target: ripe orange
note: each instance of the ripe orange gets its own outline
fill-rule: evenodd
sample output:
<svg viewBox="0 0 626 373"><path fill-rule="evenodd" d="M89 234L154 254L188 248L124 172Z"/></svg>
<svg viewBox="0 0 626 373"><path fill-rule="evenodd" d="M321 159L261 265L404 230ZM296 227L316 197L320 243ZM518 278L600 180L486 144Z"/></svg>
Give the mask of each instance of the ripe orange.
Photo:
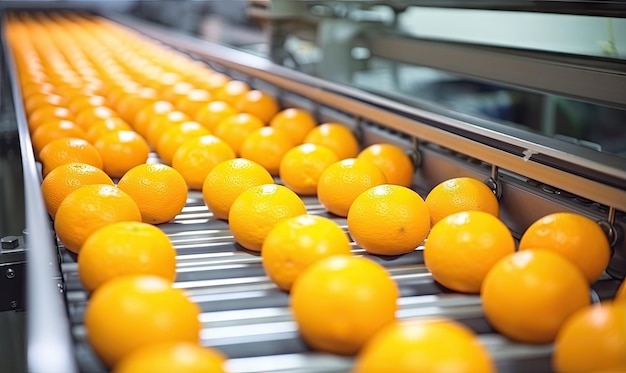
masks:
<svg viewBox="0 0 626 373"><path fill-rule="evenodd" d="M206 136L195 137L186 141L178 147L172 159L172 167L182 175L190 189L201 190L205 179L210 171L219 163L236 157L235 152L227 143L212 135L204 135Z"/></svg>
<svg viewBox="0 0 626 373"><path fill-rule="evenodd" d="M95 290L105 282L120 276L145 274L158 276L172 282L176 275L176 253L169 239L159 228L147 223L124 221L107 225L93 232L82 246L78 260L78 272L80 280L85 289L90 292Z"/></svg>
<svg viewBox="0 0 626 373"><path fill-rule="evenodd" d="M250 90L236 99L235 103L235 107L239 112L251 114L259 118L265 123L269 123L273 116L278 112L280 108L278 103L274 97L260 90Z"/></svg>
<svg viewBox="0 0 626 373"><path fill-rule="evenodd" d="M184 96L177 98L175 102L175 106L181 111L188 115L189 117L194 118L198 110L202 107L207 105L212 100L212 96L208 91L201 89L193 89Z"/></svg>
<svg viewBox="0 0 626 373"><path fill-rule="evenodd" d="M84 316L84 322L87 333L87 339L94 350L107 366L113 366L129 353L146 345L164 342L181 342L198 343L200 330L199 311L198 307L186 297L182 290L173 288L171 282L160 277L148 275L130 275L113 279L103 284L93 294L87 304Z"/></svg>
<svg viewBox="0 0 626 373"><path fill-rule="evenodd" d="M250 86L246 83L242 81L238 80L230 80L217 89L210 91L212 93L214 100L223 101L228 103L233 106L236 106L236 102L247 92L250 90Z"/></svg>
<svg viewBox="0 0 626 373"><path fill-rule="evenodd" d="M118 117L110 117L112 118L107 118L96 121L86 133L86 139L93 144L101 137L108 133L121 130L125 130L126 131L131 130L131 126L125 121Z"/></svg>
<svg viewBox="0 0 626 373"><path fill-rule="evenodd" d="M73 97L68 100L67 106L72 112L77 113L83 109L87 107L101 106L106 105L106 101L105 97L97 95L78 95Z"/></svg>
<svg viewBox="0 0 626 373"><path fill-rule="evenodd" d="M63 98L59 95L51 93L36 93L27 98L24 99L24 108L27 114L31 113L36 109L41 106L51 105L56 106L61 106L63 102Z"/></svg>
<svg viewBox="0 0 626 373"><path fill-rule="evenodd" d="M317 122L310 113L303 109L293 108L288 108L281 111L274 115L269 123L270 126L287 132L291 138L292 142L297 145L301 144L306 136L317 124Z"/></svg>
<svg viewBox="0 0 626 373"><path fill-rule="evenodd" d="M471 211L483 211L499 217L499 204L497 198L488 186L479 180L467 177L459 177L444 181L433 188L428 194L424 200L429 208L431 216L431 225L435 225L439 221L445 217L456 212Z"/></svg>
<svg viewBox="0 0 626 373"><path fill-rule="evenodd" d="M590 283L595 282L606 268L609 262L611 254L610 244L600 225L591 219L579 214L566 212L558 212L542 217L527 228L522 237L519 246L519 250L534 249L545 249L554 251L574 263L584 274Z"/></svg>
<svg viewBox="0 0 626 373"><path fill-rule="evenodd" d="M116 103L115 109L123 119L129 122L132 122L142 108L157 101L158 93L154 88L146 87L142 87L136 92L125 96Z"/></svg>
<svg viewBox="0 0 626 373"><path fill-rule="evenodd" d="M175 372L196 373L226 373L224 366L226 359L221 353L214 349L203 347L197 344L182 342L163 342L165 343L151 344L133 351L125 356L115 367L113 373L171 373Z"/></svg>
<svg viewBox="0 0 626 373"><path fill-rule="evenodd" d="M45 145L46 145L52 141L61 138L77 138L86 139L86 135L83 130L71 121L63 119L56 119L49 122L44 123L37 127L32 134L31 140L35 154L39 154Z"/></svg>
<svg viewBox="0 0 626 373"><path fill-rule="evenodd" d="M357 245L371 253L381 255L398 255L414 251L425 239L430 229L430 218L428 209L423 200L415 191L399 185L383 184L370 188L358 195L352 204L347 215L347 223L350 234Z"/></svg>
<svg viewBox="0 0 626 373"><path fill-rule="evenodd" d="M276 129L272 127L265 126L254 131L246 137L241 145L240 152L241 157L254 161L260 164L274 176L278 176L280 164L284 156L294 145L288 135L281 130Z"/></svg>
<svg viewBox="0 0 626 373"><path fill-rule="evenodd" d="M186 203L187 195L187 185L180 173L171 167L161 164L141 164L129 170L119 181L117 186L131 196L136 203L141 213L143 222L154 224L159 224L168 222L181 212Z"/></svg>
<svg viewBox="0 0 626 373"><path fill-rule="evenodd" d="M113 178L120 178L129 170L138 165L146 162L150 151L148 144L137 132L121 130L119 131L113 131L104 135L97 140L94 145L102 157L104 170L107 174Z"/></svg>
<svg viewBox="0 0 626 373"><path fill-rule="evenodd" d="M239 195L250 187L266 184L270 184L274 182L272 177L267 170L257 163L244 158L237 158L224 161L216 165L208 174L202 186L202 192L205 203L216 218L227 220L230 209L232 204Z"/></svg>
<svg viewBox="0 0 626 373"><path fill-rule="evenodd" d="M176 101L179 97L183 97L189 92L194 89L193 85L187 82L180 81L162 90L161 95L163 99L173 103L176 108Z"/></svg>
<svg viewBox="0 0 626 373"><path fill-rule="evenodd" d="M39 154L39 158L42 163L43 167L42 173L44 177L55 168L63 164L75 162L85 163L101 169L103 168L103 163L101 155L95 147L85 140L76 138L61 138L52 141L45 146Z"/></svg>
<svg viewBox="0 0 626 373"><path fill-rule="evenodd" d="M291 149L284 155L279 167L279 175L284 185L300 195L315 195L317 192L318 181L323 171L329 166L339 160L335 153L325 146L308 143L299 145Z"/></svg>
<svg viewBox="0 0 626 373"><path fill-rule="evenodd" d="M249 188L240 194L231 205L228 218L229 222L229 227L237 243L249 250L260 251L267 235L275 224L285 219L307 213L304 203L294 192L283 186L275 184L264 184Z"/></svg>
<svg viewBox="0 0 626 373"><path fill-rule="evenodd" d="M576 311L590 304L589 284L580 270L562 256L548 250L525 250L508 255L499 261L490 269L482 283L481 292L482 305L486 319L495 329L511 339L525 343L548 343L554 341L558 331L565 321ZM534 317L529 317L529 315L541 315Z"/></svg>
<svg viewBox="0 0 626 373"><path fill-rule="evenodd" d="M36 108L33 112L29 114L28 119L28 127L31 132L37 128L44 123L52 121L56 119L62 119L73 120L73 116L70 110L65 107L50 105L51 104L46 104Z"/></svg>
<svg viewBox="0 0 626 373"><path fill-rule="evenodd" d="M327 352L346 355L355 353L371 338L384 327L395 320L399 292L396 284L382 266L366 258L346 255L335 255L315 262L300 274L291 289L291 310L301 335L308 344L316 349Z"/></svg>
<svg viewBox="0 0 626 373"><path fill-rule="evenodd" d="M578 311L568 318L560 329L556 338L552 359L554 370L558 372L576 373L591 372L626 371L626 305L615 303L590 305Z"/></svg>
<svg viewBox="0 0 626 373"><path fill-rule="evenodd" d="M84 131L88 131L91 126L96 122L102 119L109 118L118 116L116 112L110 108L105 106L87 106L80 111L76 113L75 117L75 121Z"/></svg>
<svg viewBox="0 0 626 373"><path fill-rule="evenodd" d="M256 130L264 127L264 123L258 118L250 114L241 113L236 115L228 117L222 120L212 132L218 137L230 145L236 154L240 154L241 147L245 139Z"/></svg>
<svg viewBox="0 0 626 373"><path fill-rule="evenodd" d="M481 285L489 270L502 258L515 252L515 245L513 237L506 225L493 215L480 211L468 211L449 215L433 226L424 247L424 262L436 281L452 290L470 293L476 293L480 292Z"/></svg>
<svg viewBox="0 0 626 373"><path fill-rule="evenodd" d="M175 124L164 132L162 134L156 147L157 152L162 160L167 164L171 164L174 155L179 146L181 145L186 141L193 138L202 136L209 135L210 131L205 127L194 121L188 121L179 124Z"/></svg>
<svg viewBox="0 0 626 373"><path fill-rule="evenodd" d="M440 372L471 373L479 372L483 373L496 372L495 365L486 348L480 342L472 330L454 320L443 318L419 318L394 322L385 327L368 341L358 355L355 364L354 373L405 372L433 373Z"/></svg>
<svg viewBox="0 0 626 373"><path fill-rule="evenodd" d="M197 76L196 83L199 87L208 91L213 94L217 90L224 86L228 82L232 79L224 74L216 72L212 72L207 75Z"/></svg>
<svg viewBox="0 0 626 373"><path fill-rule="evenodd" d="M63 243L67 249L75 253L79 252L82 245L89 236L98 229L109 224L121 221L141 221L141 214L136 204L129 195L114 186L101 184L94 184L80 187L68 195L59 205L54 222L54 227L58 237Z"/></svg>
<svg viewBox="0 0 626 373"><path fill-rule="evenodd" d="M154 117L174 110L174 105L167 101L160 100L155 102L150 103L139 110L136 115L132 122L130 123L133 127L133 129L143 136L147 135L146 134L147 128Z"/></svg>
<svg viewBox="0 0 626 373"><path fill-rule="evenodd" d="M350 207L359 194L374 186L386 183L386 179L382 171L373 163L365 160L361 160L354 158L348 158L332 164L325 169L320 176L317 187L317 195L320 202L329 212L339 216L346 217Z"/></svg>
<svg viewBox="0 0 626 373"><path fill-rule="evenodd" d="M164 132L178 124L181 124L190 120L190 119L187 115L180 111L172 111L167 113L155 116L150 122L146 130L146 139L153 148L156 148L160 139Z"/></svg>
<svg viewBox="0 0 626 373"><path fill-rule="evenodd" d="M48 213L54 218L61 202L72 192L82 186L92 184L105 184L113 186L114 184L110 177L100 169L90 165L82 163L69 163L58 166L45 176L41 184L41 188L44 201Z"/></svg>
<svg viewBox="0 0 626 373"><path fill-rule="evenodd" d="M305 143L312 143L326 146L336 153L336 154L340 160L356 157L359 151L359 146L357 138L349 128L341 124L335 123L325 123L315 127L307 133L303 141Z"/></svg>
<svg viewBox="0 0 626 373"><path fill-rule="evenodd" d="M386 177L388 183L409 187L412 185L414 170L414 165L406 151L396 145L383 143L379 144L374 144L367 147L358 154L357 158L367 159L375 163L382 170Z"/></svg>
<svg viewBox="0 0 626 373"><path fill-rule="evenodd" d="M231 105L223 101L213 101L201 106L197 111L193 118L212 132L214 132L220 122L229 117L238 114L238 111Z"/></svg>
<svg viewBox="0 0 626 373"><path fill-rule="evenodd" d="M341 227L331 219L321 216L304 214L284 220L276 224L269 232L262 246L262 261L265 271L272 281L282 290L289 291L293 283L302 272L316 261L334 255L349 255L351 250L350 241Z"/></svg>

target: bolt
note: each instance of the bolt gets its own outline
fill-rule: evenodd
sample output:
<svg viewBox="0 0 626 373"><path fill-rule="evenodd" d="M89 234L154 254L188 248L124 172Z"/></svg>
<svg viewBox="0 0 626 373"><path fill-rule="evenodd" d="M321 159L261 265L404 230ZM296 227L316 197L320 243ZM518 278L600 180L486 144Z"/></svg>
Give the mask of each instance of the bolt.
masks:
<svg viewBox="0 0 626 373"><path fill-rule="evenodd" d="M19 245L19 238L16 236L5 236L0 239L1 243L1 248L5 250L16 249Z"/></svg>
<svg viewBox="0 0 626 373"><path fill-rule="evenodd" d="M7 269L5 274L8 279L11 279L15 277L15 272L10 268Z"/></svg>
<svg viewBox="0 0 626 373"><path fill-rule="evenodd" d="M10 303L10 307L13 309L17 308L18 304L17 301L11 301Z"/></svg>

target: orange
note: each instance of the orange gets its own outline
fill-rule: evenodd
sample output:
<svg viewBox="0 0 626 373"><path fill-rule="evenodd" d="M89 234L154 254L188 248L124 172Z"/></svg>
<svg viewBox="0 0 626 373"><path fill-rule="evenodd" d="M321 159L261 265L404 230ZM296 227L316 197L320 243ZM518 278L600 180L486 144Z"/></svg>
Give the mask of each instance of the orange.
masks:
<svg viewBox="0 0 626 373"><path fill-rule="evenodd" d="M31 96L24 100L24 108L27 114L31 113L36 109L41 106L51 105L56 106L61 106L63 101L62 97L56 94L49 93L49 94L42 93L38 93Z"/></svg>
<svg viewBox="0 0 626 373"><path fill-rule="evenodd" d="M116 112L110 108L105 106L87 106L80 111L76 113L75 117L75 121L83 130L88 131L93 124L98 121L102 119L109 118L117 116Z"/></svg>
<svg viewBox="0 0 626 373"><path fill-rule="evenodd" d="M43 165L42 173L44 177L55 168L63 164L75 162L85 163L101 169L103 168L103 162L99 152L95 147L85 140L77 138L61 138L52 141L45 146L38 155Z"/></svg>
<svg viewBox="0 0 626 373"><path fill-rule="evenodd" d="M117 187L131 196L136 203L141 213L142 221L151 224L159 224L167 222L171 220L180 213L185 205L187 197L187 185L184 179L179 172L168 166L161 164L141 164L129 170L119 181Z"/></svg>
<svg viewBox="0 0 626 373"><path fill-rule="evenodd" d="M447 180L438 184L429 192L425 199L426 204L429 208L431 216L431 225L435 225L438 221L451 214L464 211L483 211L499 217L499 204L497 198L488 186L479 180L468 177L460 177Z"/></svg>
<svg viewBox="0 0 626 373"><path fill-rule="evenodd" d="M39 154L45 145L56 139L63 138L69 138L67 137L85 139L86 135L83 130L71 121L63 119L56 119L42 124L33 131L31 139L35 154Z"/></svg>
<svg viewBox="0 0 626 373"><path fill-rule="evenodd" d="M335 255L315 262L300 274L291 289L290 302L292 313L300 334L307 343L315 349L331 353L348 355L356 353L365 343L384 327L395 320L395 316L398 306L399 291L397 285L384 268L372 260L361 257L342 255Z"/></svg>
<svg viewBox="0 0 626 373"><path fill-rule="evenodd" d="M558 212L542 217L528 227L522 236L519 246L519 250L534 249L548 249L562 255L576 265L584 274L590 283L595 282L607 267L611 254L610 244L601 226L591 219L579 214L567 212Z"/></svg>
<svg viewBox="0 0 626 373"><path fill-rule="evenodd" d="M33 112L29 114L28 119L28 127L31 132L38 128L41 124L52 121L56 119L65 119L72 120L73 116L70 110L64 107L46 104L36 108Z"/></svg>
<svg viewBox="0 0 626 373"><path fill-rule="evenodd" d="M213 72L207 75L197 76L197 84L199 88L205 89L211 93L213 93L217 90L224 86L225 84L231 80L227 75L217 72Z"/></svg>
<svg viewBox="0 0 626 373"><path fill-rule="evenodd" d="M103 284L91 297L85 310L84 319L88 342L105 364L110 367L116 365L124 356L141 347L162 342L187 342L197 344L199 339L200 325L198 307L186 297L182 290L173 288L171 282L160 277L148 275L129 275L113 279Z"/></svg>
<svg viewBox="0 0 626 373"><path fill-rule="evenodd" d="M202 107L207 105L212 100L212 96L208 91L201 89L193 89L184 96L177 98L175 102L175 106L181 111L191 117L195 117L197 111Z"/></svg>
<svg viewBox="0 0 626 373"><path fill-rule="evenodd" d="M145 133L146 139L150 145L154 148L156 148L161 137L163 133L177 124L181 124L190 120L190 119L187 115L180 111L172 111L167 113L160 115L154 117L148 126Z"/></svg>
<svg viewBox="0 0 626 373"><path fill-rule="evenodd" d="M576 373L614 371L626 371L626 305L609 303L589 306L578 311L568 318L560 329L556 338L552 360L554 371L559 372Z"/></svg>
<svg viewBox="0 0 626 373"><path fill-rule="evenodd" d="M308 133L317 125L317 121L315 119L310 113L303 109L293 108L287 108L274 115L269 123L270 126L287 132L291 138L292 142L297 145L301 144Z"/></svg>
<svg viewBox="0 0 626 373"><path fill-rule="evenodd" d="M552 343L563 323L576 311L590 305L590 290L587 281L581 272L570 262L556 253L546 250L525 250L508 255L499 261L490 269L482 283L481 298L485 317L494 328L507 337L523 343Z"/></svg>
<svg viewBox="0 0 626 373"><path fill-rule="evenodd" d="M212 93L214 100L223 101L227 102L231 105L235 106L240 97L244 96L246 92L250 91L250 86L246 83L242 81L238 80L230 80L217 89L210 91Z"/></svg>
<svg viewBox="0 0 626 373"><path fill-rule="evenodd" d="M103 96L93 95L79 95L69 99L67 106L72 112L77 113L84 108L95 106L102 106L106 105L106 100Z"/></svg>
<svg viewBox="0 0 626 373"><path fill-rule="evenodd" d="M169 128L161 135L156 147L157 152L159 156L165 163L170 164L175 153L179 146L183 144L186 141L195 137L205 136L210 134L208 129L196 122L191 121L187 121L182 123L176 124Z"/></svg>
<svg viewBox="0 0 626 373"><path fill-rule="evenodd" d="M146 135L147 128L150 124L154 117L161 115L174 110L173 104L167 101L160 100L155 102L150 103L139 110L138 111L134 119L130 123L133 127L133 129L142 135Z"/></svg>
<svg viewBox="0 0 626 373"><path fill-rule="evenodd" d="M245 139L256 130L264 127L264 123L258 118L250 114L242 113L225 118L220 122L212 133L230 145L236 154L240 154L241 147Z"/></svg>
<svg viewBox="0 0 626 373"><path fill-rule="evenodd" d="M175 104L174 106L176 107L176 101L179 97L183 97L189 92L194 89L193 85L187 82L179 81L173 85L164 89L161 93L161 97L166 100Z"/></svg>
<svg viewBox="0 0 626 373"><path fill-rule="evenodd" d="M359 194L374 186L386 183L386 179L382 171L373 163L365 160L361 160L353 158L349 158L337 162L327 167L322 173L319 178L317 188L317 195L320 202L329 212L339 216L346 217L350 207Z"/></svg>
<svg viewBox="0 0 626 373"><path fill-rule="evenodd" d="M274 176L278 176L280 164L284 156L294 145L289 137L283 130L279 130L272 127L265 126L254 131L246 137L241 145L240 152L241 157L249 159L260 164L270 172Z"/></svg>
<svg viewBox="0 0 626 373"><path fill-rule="evenodd" d="M214 349L201 346L197 344L182 342L163 342L165 343L151 344L134 351L125 356L116 366L112 373L171 373L175 372L196 373L227 373L224 367L226 359L221 353Z"/></svg>
<svg viewBox="0 0 626 373"><path fill-rule="evenodd" d="M472 330L462 324L447 318L417 318L390 323L371 338L357 356L353 373L377 373L381 372L422 373L452 372L459 373L483 373L496 372L495 365L486 348L481 343Z"/></svg>
<svg viewBox="0 0 626 373"><path fill-rule="evenodd" d="M152 88L142 87L137 95L128 95L118 102L115 108L121 118L130 123L133 122L140 110L158 100L155 92L155 96L151 96ZM141 92L145 92L142 96Z"/></svg>
<svg viewBox="0 0 626 373"><path fill-rule="evenodd" d="M216 218L227 220L230 209L232 204L239 195L250 187L266 184L270 184L274 182L272 177L267 170L257 163L244 158L237 158L224 161L216 165L208 174L202 186L202 192L205 203Z"/></svg>
<svg viewBox="0 0 626 373"><path fill-rule="evenodd" d="M335 123L325 123L315 127L307 133L303 141L305 143L312 143L326 146L335 152L340 160L350 158L356 157L359 151L359 146L357 138L349 128L341 124Z"/></svg>
<svg viewBox="0 0 626 373"><path fill-rule="evenodd" d="M471 293L479 293L483 280L491 268L502 258L515 252L515 245L513 237L506 225L493 215L480 211L469 211L452 214L446 217L433 226L424 247L424 263L437 282L455 291Z"/></svg>
<svg viewBox="0 0 626 373"><path fill-rule="evenodd" d="M265 92L258 90L249 90L235 101L235 107L239 112L251 114L261 119L264 123L268 123L272 118L280 109L279 105L275 98Z"/></svg>
<svg viewBox="0 0 626 373"><path fill-rule="evenodd" d="M102 184L115 185L110 177L100 169L90 165L82 163L68 163L58 166L45 176L41 184L41 188L44 201L48 213L54 218L61 202L72 192L82 186L92 184Z"/></svg>
<svg viewBox="0 0 626 373"><path fill-rule="evenodd" d="M54 227L58 237L63 243L67 249L75 253L79 252L81 247L90 235L98 229L109 224L121 221L141 221L141 214L136 204L129 195L114 186L102 184L94 184L81 187L68 194L58 207L54 222Z"/></svg>
<svg viewBox="0 0 626 373"><path fill-rule="evenodd" d="M235 152L227 143L212 135L204 135L206 136L195 137L186 141L178 147L172 159L172 167L182 175L190 189L201 190L205 179L210 171L219 163L236 157Z"/></svg>
<svg viewBox="0 0 626 373"><path fill-rule="evenodd" d="M137 132L121 130L111 132L104 135L97 140L94 145L102 157L104 170L107 174L113 178L120 178L129 170L138 165L146 162L150 151L148 144Z"/></svg>
<svg viewBox="0 0 626 373"><path fill-rule="evenodd" d="M384 255L398 255L414 251L425 239L430 229L430 218L428 210L422 198L415 191L399 185L383 184L370 188L358 195L352 204L347 215L347 223L349 232L355 243L368 252L373 254Z"/></svg>
<svg viewBox="0 0 626 373"><path fill-rule="evenodd" d="M349 255L351 248L348 237L341 227L331 219L321 216L304 214L284 220L276 224L269 232L262 246L262 262L266 273L273 282L282 290L289 291L293 283L302 272L312 264L321 259L334 255Z"/></svg>
<svg viewBox="0 0 626 373"><path fill-rule="evenodd" d="M86 133L86 139L92 143L94 143L101 137L108 133L121 130L131 130L131 126L119 117L112 117L95 121L91 127Z"/></svg>
<svg viewBox="0 0 626 373"><path fill-rule="evenodd" d="M284 185L300 195L315 195L317 192L318 181L323 171L329 166L339 160L335 153L327 147L308 143L299 145L289 150L283 157L279 166L279 175Z"/></svg>
<svg viewBox="0 0 626 373"><path fill-rule="evenodd" d="M90 292L95 290L107 281L120 276L145 274L158 276L172 282L176 275L176 253L168 237L159 228L147 223L122 221L105 226L92 233L82 246L78 260L78 274L81 282L85 289Z"/></svg>
<svg viewBox="0 0 626 373"><path fill-rule="evenodd" d="M275 224L285 219L307 213L304 203L294 192L283 186L275 184L264 184L249 188L240 194L234 201L231 206L228 217L230 229L237 243L249 250L260 251L267 235Z"/></svg>
<svg viewBox="0 0 626 373"><path fill-rule="evenodd" d="M373 162L382 170L386 177L388 183L409 187L412 185L414 170L414 165L406 151L396 145L383 143L379 144L374 144L367 147L358 154L357 158L367 159Z"/></svg>
<svg viewBox="0 0 626 373"><path fill-rule="evenodd" d="M214 132L218 125L223 119L238 114L238 111L231 105L223 101L212 101L199 107L195 115L194 119L213 132Z"/></svg>

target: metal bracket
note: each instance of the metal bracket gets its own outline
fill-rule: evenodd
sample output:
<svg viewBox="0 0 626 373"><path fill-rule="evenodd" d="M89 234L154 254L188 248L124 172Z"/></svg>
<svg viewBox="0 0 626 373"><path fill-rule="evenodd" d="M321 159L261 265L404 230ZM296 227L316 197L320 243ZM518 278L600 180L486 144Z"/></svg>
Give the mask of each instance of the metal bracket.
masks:
<svg viewBox="0 0 626 373"><path fill-rule="evenodd" d="M24 294L26 273L25 268L25 254L23 237L13 236L7 236L0 239L1 244L0 257L0 311L14 311L24 309Z"/></svg>

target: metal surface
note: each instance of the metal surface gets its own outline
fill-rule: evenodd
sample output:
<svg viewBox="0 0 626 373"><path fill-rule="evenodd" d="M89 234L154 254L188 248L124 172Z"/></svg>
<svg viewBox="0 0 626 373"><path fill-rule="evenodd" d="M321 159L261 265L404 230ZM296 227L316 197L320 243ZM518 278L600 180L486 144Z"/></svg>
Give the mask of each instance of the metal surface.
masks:
<svg viewBox="0 0 626 373"><path fill-rule="evenodd" d="M219 349L229 356L228 369L232 373L275 372L348 372L352 366L354 358L337 356L313 351L300 338L290 312L288 294L279 290L265 275L259 254L244 249L235 243L226 223L213 217L204 204L201 193L191 191L185 209L172 222L158 226L169 236L177 251L177 277L175 286L182 289L202 310L200 318L202 323L201 344ZM437 284L423 264L422 246L412 253L396 257L383 257L367 254L353 243L353 253L367 257L385 266L400 288L401 297L397 316L401 319L424 316L443 316L453 318L475 330L494 358L499 372L550 372L551 345L527 345L513 342L496 333L484 319L479 296L451 292ZM63 257L62 270L64 274L72 332L76 342L81 372L97 373L106 371L87 344L82 318L88 296L80 284L74 257L66 253ZM328 214L315 198L304 198L308 213L330 217L346 230L345 219ZM604 279L593 286L599 298L611 297L620 282L610 279Z"/></svg>
<svg viewBox="0 0 626 373"><path fill-rule="evenodd" d="M13 99L21 150L24 182L26 229L34 238L27 243L26 257L27 263L26 280L28 285L27 300L29 316L27 320L27 364L29 372L48 373L66 372L71 373L77 371L66 314L65 303L62 295L59 291L60 271L55 253L56 249L50 239L50 222L44 205L40 187L40 179L36 164L24 110L21 100L21 94L13 58L6 39L6 25L3 18L2 43L2 54L11 78L11 94Z"/></svg>
<svg viewBox="0 0 626 373"><path fill-rule="evenodd" d="M581 58L576 56L565 56L554 54L509 49L412 38L398 35L368 33L362 36L364 44L374 55L419 66L433 67L493 82L497 82L533 90L550 93L621 108L626 108L626 64L621 60Z"/></svg>

